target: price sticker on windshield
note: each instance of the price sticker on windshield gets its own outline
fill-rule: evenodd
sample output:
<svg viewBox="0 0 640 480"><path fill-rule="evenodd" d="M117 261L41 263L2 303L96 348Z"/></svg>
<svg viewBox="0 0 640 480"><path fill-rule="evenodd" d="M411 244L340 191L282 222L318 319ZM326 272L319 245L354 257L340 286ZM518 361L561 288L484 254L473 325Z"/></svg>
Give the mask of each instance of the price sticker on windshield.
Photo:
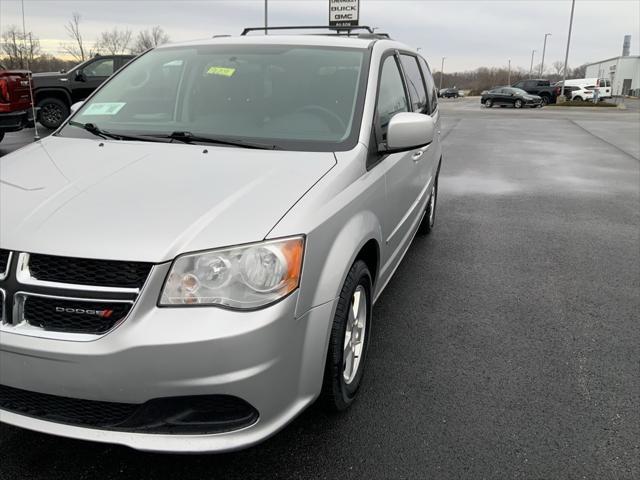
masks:
<svg viewBox="0 0 640 480"><path fill-rule="evenodd" d="M235 68L212 66L208 69L207 73L211 75L218 75L222 76L229 77L233 76L236 70Z"/></svg>
<svg viewBox="0 0 640 480"><path fill-rule="evenodd" d="M84 115L115 115L127 104L124 102L109 102L107 103L93 103L87 107L88 108L81 113Z"/></svg>

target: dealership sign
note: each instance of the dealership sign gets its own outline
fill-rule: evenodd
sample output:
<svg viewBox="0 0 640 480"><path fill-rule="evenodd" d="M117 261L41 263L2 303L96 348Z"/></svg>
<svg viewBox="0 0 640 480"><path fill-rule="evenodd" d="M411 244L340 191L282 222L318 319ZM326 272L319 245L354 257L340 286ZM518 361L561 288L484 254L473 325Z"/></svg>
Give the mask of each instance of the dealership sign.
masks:
<svg viewBox="0 0 640 480"><path fill-rule="evenodd" d="M359 0L329 0L329 24L332 26L354 26L358 25L359 15Z"/></svg>

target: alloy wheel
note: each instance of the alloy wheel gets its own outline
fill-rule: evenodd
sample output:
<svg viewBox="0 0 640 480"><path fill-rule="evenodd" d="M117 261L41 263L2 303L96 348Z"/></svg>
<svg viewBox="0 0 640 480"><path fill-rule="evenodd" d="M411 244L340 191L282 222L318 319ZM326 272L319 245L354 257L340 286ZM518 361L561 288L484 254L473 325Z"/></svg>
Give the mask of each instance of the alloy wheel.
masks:
<svg viewBox="0 0 640 480"><path fill-rule="evenodd" d="M49 124L53 124L60 123L63 119L63 114L61 110L58 105L52 104L46 104L41 107L40 113L41 117L45 122Z"/></svg>
<svg viewBox="0 0 640 480"><path fill-rule="evenodd" d="M364 345L367 322L367 294L365 289L362 285L358 285L352 296L345 333L343 351L343 376L344 382L348 385L353 381L357 374L361 362Z"/></svg>

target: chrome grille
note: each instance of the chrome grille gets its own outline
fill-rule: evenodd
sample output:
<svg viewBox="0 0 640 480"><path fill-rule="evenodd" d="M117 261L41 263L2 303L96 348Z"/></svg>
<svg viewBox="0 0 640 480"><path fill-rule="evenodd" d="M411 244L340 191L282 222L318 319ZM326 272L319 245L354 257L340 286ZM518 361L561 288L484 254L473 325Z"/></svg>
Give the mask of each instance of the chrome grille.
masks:
<svg viewBox="0 0 640 480"><path fill-rule="evenodd" d="M75 340L90 340L96 336L106 333L125 320L131 311L153 267L150 263L86 259L3 251L6 265L4 278L0 278L0 310L1 316L0 329L27 335L61 339L60 335L75 335Z"/></svg>
<svg viewBox="0 0 640 480"><path fill-rule="evenodd" d="M34 280L80 285L125 288L141 288L146 280L152 265L148 263L136 262L98 260L35 254L30 254L28 263L30 274Z"/></svg>
<svg viewBox="0 0 640 480"><path fill-rule="evenodd" d="M19 320L48 331L95 334L104 334L125 318L129 312L133 303L132 301L109 301L94 299L73 299L69 298L19 293L17 305Z"/></svg>
<svg viewBox="0 0 640 480"><path fill-rule="evenodd" d="M11 252L7 250L0 249L0 280L3 280L7 276L11 259Z"/></svg>

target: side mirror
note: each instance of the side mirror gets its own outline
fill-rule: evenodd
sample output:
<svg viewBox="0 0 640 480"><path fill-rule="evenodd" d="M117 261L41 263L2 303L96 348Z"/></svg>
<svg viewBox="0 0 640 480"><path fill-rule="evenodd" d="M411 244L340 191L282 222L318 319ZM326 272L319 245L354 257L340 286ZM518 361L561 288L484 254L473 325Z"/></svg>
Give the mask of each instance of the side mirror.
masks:
<svg viewBox="0 0 640 480"><path fill-rule="evenodd" d="M404 112L393 116L388 126L387 141L388 151L400 151L420 147L428 144L432 142L434 138L435 124L433 118L428 115L418 113Z"/></svg>
<svg viewBox="0 0 640 480"><path fill-rule="evenodd" d="M75 103L70 107L70 114L72 115L83 105L84 101L80 101Z"/></svg>
<svg viewBox="0 0 640 480"><path fill-rule="evenodd" d="M77 81L86 82L86 76L82 70L78 70L75 75L75 80Z"/></svg>

